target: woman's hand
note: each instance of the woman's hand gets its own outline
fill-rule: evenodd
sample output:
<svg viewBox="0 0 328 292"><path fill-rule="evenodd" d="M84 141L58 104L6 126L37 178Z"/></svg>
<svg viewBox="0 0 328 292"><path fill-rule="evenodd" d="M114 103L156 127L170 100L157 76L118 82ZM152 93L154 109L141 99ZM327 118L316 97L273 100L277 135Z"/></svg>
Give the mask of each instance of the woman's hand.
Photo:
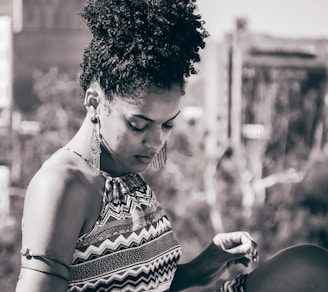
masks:
<svg viewBox="0 0 328 292"><path fill-rule="evenodd" d="M211 282L223 273L225 269L233 264L240 263L247 267L250 261L250 260L257 261L259 260L258 256L257 245L254 239L246 232L234 232L230 233L220 233L215 236L212 243L206 248L194 259L188 263L179 265L172 283L171 291L179 291L192 286L202 286L210 284Z"/></svg>
<svg viewBox="0 0 328 292"><path fill-rule="evenodd" d="M257 243L255 241L248 232L243 232L239 231L239 232L224 233L220 233L216 235L213 239L214 244L220 249L226 252L223 257L226 257L227 263L229 266L233 261L236 263L243 263L246 267L250 259L255 262L259 262L259 256L257 247Z"/></svg>
<svg viewBox="0 0 328 292"><path fill-rule="evenodd" d="M217 234L213 239L213 243L208 246L194 261L196 261L198 267L202 267L202 276L205 283L216 277L222 273L224 269L234 264L242 263L246 268L251 260L255 261L259 260L257 244L253 238L247 232L237 231L239 232L223 233Z"/></svg>

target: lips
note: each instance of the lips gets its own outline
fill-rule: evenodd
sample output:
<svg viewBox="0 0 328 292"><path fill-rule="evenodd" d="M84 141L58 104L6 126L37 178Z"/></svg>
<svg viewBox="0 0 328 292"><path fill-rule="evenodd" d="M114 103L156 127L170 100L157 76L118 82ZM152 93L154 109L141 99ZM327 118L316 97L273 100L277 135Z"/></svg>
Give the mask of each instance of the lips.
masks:
<svg viewBox="0 0 328 292"><path fill-rule="evenodd" d="M152 155L136 155L135 157L137 161L143 164L149 164L152 160L154 156Z"/></svg>

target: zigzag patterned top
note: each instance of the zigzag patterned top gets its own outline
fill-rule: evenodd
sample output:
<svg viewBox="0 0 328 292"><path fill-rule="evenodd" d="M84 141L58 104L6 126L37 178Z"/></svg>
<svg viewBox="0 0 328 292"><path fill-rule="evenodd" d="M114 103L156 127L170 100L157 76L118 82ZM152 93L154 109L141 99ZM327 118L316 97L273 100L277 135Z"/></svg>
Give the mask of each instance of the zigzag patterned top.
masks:
<svg viewBox="0 0 328 292"><path fill-rule="evenodd" d="M130 174L122 177L114 177L106 176L103 204L99 218L92 230L78 239L70 269L71 275L68 284L68 292L87 291L168 291L170 287L181 253L181 249L172 232L170 223L159 204L153 192L143 179L138 174Z"/></svg>

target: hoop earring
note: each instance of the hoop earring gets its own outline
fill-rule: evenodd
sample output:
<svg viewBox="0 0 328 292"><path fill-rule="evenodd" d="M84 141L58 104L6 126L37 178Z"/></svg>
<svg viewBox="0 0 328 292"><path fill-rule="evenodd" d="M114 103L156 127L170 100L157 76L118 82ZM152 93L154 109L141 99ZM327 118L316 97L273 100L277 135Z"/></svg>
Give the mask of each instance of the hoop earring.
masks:
<svg viewBox="0 0 328 292"><path fill-rule="evenodd" d="M167 157L167 143L166 141L160 151L156 154L151 162L152 167L156 169L159 169L165 166L166 165Z"/></svg>
<svg viewBox="0 0 328 292"><path fill-rule="evenodd" d="M99 175L100 171L100 157L101 151L100 144L101 140L100 138L99 131L100 123L99 118L96 114L95 116L91 117L91 121L94 126L92 133L90 145L90 150L91 152L90 159L89 163L91 168L94 175Z"/></svg>

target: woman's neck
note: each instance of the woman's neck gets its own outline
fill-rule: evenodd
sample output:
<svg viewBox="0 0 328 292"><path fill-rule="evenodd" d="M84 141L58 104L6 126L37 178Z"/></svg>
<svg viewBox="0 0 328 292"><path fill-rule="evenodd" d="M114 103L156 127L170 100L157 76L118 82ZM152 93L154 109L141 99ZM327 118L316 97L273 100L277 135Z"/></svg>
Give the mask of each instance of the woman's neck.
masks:
<svg viewBox="0 0 328 292"><path fill-rule="evenodd" d="M90 145L93 127L93 126L86 117L80 128L72 139L64 146L73 149L88 161L90 161L91 154ZM110 149L108 144L105 140L101 139L102 141L101 145L100 164L100 170L105 172L112 176L121 176L125 175L129 173L119 161L116 157L114 153Z"/></svg>
<svg viewBox="0 0 328 292"><path fill-rule="evenodd" d="M100 168L100 169L110 174L112 176L122 176L130 173L128 172L120 162L115 155L105 143L102 143L101 146Z"/></svg>

